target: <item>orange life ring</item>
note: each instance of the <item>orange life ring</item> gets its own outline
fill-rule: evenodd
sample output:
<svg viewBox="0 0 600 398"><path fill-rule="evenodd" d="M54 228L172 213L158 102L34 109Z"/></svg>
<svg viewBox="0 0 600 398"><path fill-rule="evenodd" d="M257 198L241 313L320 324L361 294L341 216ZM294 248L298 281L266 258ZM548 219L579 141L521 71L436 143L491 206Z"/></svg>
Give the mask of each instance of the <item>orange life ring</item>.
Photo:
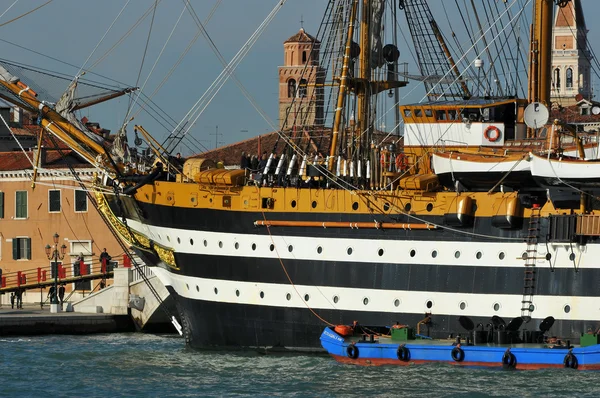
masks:
<svg viewBox="0 0 600 398"><path fill-rule="evenodd" d="M404 171L407 169L408 165L407 159L405 154L403 153L398 153L398 154L395 159L396 170L399 171Z"/></svg>
<svg viewBox="0 0 600 398"><path fill-rule="evenodd" d="M501 135L501 133L499 129L495 126L488 126L484 132L484 135L485 139L491 142L495 142L499 140Z"/></svg>

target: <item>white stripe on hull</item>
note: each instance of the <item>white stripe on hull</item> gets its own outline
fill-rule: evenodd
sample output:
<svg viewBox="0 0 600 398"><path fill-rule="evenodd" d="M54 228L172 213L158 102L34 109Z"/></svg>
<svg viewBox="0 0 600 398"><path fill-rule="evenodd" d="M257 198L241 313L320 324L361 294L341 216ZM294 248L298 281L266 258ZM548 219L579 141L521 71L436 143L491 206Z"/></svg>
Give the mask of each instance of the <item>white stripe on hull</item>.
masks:
<svg viewBox="0 0 600 398"><path fill-rule="evenodd" d="M499 173L530 171L530 165L528 159L508 160L500 160L496 162L483 162L465 160L461 159L460 153L452 154L450 158L433 153L432 158L433 168L436 174L447 174L480 173L494 172Z"/></svg>
<svg viewBox="0 0 600 398"><path fill-rule="evenodd" d="M275 258L312 261L404 264L411 263L426 265L440 265L490 267L524 267L525 262L522 258L527 247L524 242L413 241L405 240L384 240L283 236L225 233L178 229L145 225L133 220L127 220L128 225L133 229L140 232L163 246L172 248L179 253L234 257ZM582 246L576 244L570 245L549 243L548 248L551 255L551 263L554 268L600 268L600 246L590 244ZM546 245L539 244L538 248L536 266L540 268L550 268L550 263L544 259L546 252ZM571 249L575 255L575 261L570 260ZM323 249L321 255L316 251L319 246ZM274 243L274 251L270 250L270 245ZM348 248L352 248L352 253L348 254ZM379 255L379 249L383 250L383 255Z"/></svg>
<svg viewBox="0 0 600 398"><path fill-rule="evenodd" d="M417 291L369 289L277 284L220 280L192 277L174 274L162 268L154 267L153 270L164 284L173 288L180 296L194 300L286 308L303 308L351 311L380 312L394 314L400 313L419 314L430 312L436 315L487 317L497 315L508 320L521 315L520 311L522 297L517 295L452 293ZM544 318L550 315L559 320L600 320L600 308L597 297L585 297L535 296L533 317ZM569 313L565 312L566 305L570 306ZM426 305L431 301L431 309Z"/></svg>

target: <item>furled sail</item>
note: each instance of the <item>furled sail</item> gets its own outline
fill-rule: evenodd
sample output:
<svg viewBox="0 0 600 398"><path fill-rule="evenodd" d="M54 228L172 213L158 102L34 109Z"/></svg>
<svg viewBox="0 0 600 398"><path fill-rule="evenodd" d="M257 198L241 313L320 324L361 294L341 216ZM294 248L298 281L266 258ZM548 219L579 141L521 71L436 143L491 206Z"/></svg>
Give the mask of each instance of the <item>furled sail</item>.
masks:
<svg viewBox="0 0 600 398"><path fill-rule="evenodd" d="M385 62L382 55L382 48L383 48L381 35L382 27L382 19L385 8L385 0L374 0L371 4L372 9L371 24L371 68L374 69L383 66Z"/></svg>

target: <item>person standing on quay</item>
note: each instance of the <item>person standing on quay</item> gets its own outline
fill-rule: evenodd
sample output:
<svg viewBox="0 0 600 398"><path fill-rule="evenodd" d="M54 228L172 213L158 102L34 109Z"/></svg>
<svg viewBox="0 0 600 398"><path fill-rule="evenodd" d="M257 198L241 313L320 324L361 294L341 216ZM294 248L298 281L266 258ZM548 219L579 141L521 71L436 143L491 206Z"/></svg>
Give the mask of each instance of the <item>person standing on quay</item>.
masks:
<svg viewBox="0 0 600 398"><path fill-rule="evenodd" d="M15 299L15 293L13 292L11 292L10 299L11 305L11 309L14 309Z"/></svg>
<svg viewBox="0 0 600 398"><path fill-rule="evenodd" d="M61 309L62 311L64 299L65 293L65 285L63 284L62 283L58 289L58 296L60 303Z"/></svg>
<svg viewBox="0 0 600 398"><path fill-rule="evenodd" d="M22 309L22 290L20 289L18 289L15 294L16 294L16 299L17 309Z"/></svg>

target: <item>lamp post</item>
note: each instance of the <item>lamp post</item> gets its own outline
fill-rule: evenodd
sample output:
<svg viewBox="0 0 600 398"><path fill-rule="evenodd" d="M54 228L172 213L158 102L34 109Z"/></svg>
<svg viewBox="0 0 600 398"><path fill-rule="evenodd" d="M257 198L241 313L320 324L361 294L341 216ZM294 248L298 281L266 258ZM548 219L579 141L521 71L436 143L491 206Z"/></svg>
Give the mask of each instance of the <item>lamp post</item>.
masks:
<svg viewBox="0 0 600 398"><path fill-rule="evenodd" d="M66 253L66 245L58 246L59 238L59 234L55 233L53 236L53 240L54 244L51 247L48 243L45 247L45 252L49 260L53 261L53 265L51 265L51 269L54 269L54 293L51 297L51 308L50 306L51 313L59 313L58 290L58 261L63 260Z"/></svg>

